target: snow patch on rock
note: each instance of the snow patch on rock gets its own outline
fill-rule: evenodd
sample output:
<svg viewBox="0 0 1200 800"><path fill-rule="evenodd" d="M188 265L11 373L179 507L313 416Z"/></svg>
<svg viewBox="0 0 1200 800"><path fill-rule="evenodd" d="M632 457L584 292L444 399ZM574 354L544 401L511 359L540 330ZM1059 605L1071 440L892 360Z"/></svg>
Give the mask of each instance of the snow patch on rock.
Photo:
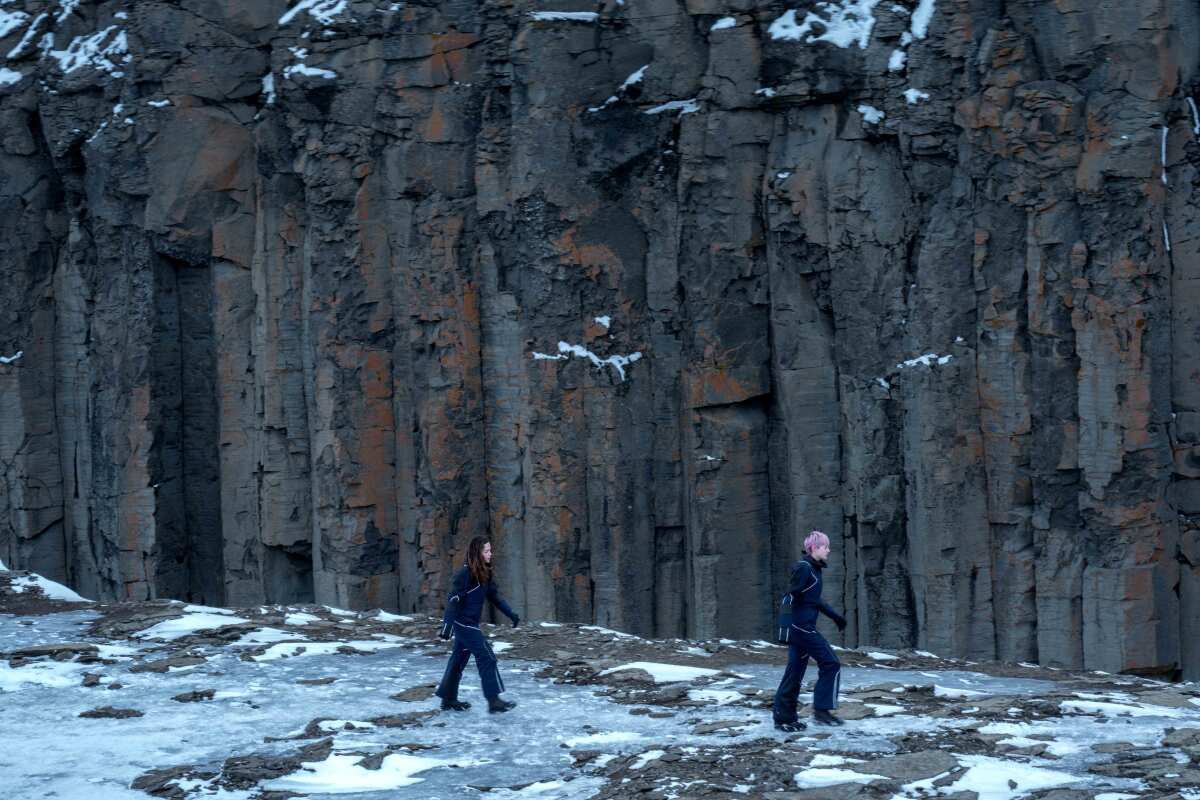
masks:
<svg viewBox="0 0 1200 800"><path fill-rule="evenodd" d="M866 122L870 124L877 124L885 118L885 113L879 109L867 104L859 104L857 110L863 117Z"/></svg>
<svg viewBox="0 0 1200 800"><path fill-rule="evenodd" d="M423 781L413 775L438 767L465 766L454 762L397 752L385 756L378 769L368 769L362 766L363 756L332 753L326 760L318 762L301 762L301 770L261 784L262 788L269 791L297 791L307 793L353 793L391 790Z"/></svg>
<svg viewBox="0 0 1200 800"><path fill-rule="evenodd" d="M1082 778L1067 773L1033 766L1005 759L975 755L959 755L958 760L968 769L958 780L943 789L946 793L965 792L976 792L980 800L1011 800L1039 790L1080 782Z"/></svg>
<svg viewBox="0 0 1200 800"><path fill-rule="evenodd" d="M642 112L648 115L655 115L669 111L679 111L680 116L689 113L698 112L700 108L697 98L693 98L685 100L673 100L653 107Z"/></svg>
<svg viewBox="0 0 1200 800"><path fill-rule="evenodd" d="M533 360L565 360L572 356L588 359L596 367L612 366L617 372L622 382L626 379L625 368L642 358L642 352L635 352L628 355L613 355L606 358L602 358L580 345L574 345L561 340L558 344L559 354L553 355L535 351L531 353Z"/></svg>
<svg viewBox="0 0 1200 800"><path fill-rule="evenodd" d="M789 10L773 22L768 29L769 36L777 40L802 41L806 43L825 41L844 49L856 43L861 50L868 46L875 22L874 11L880 0L836 0L836 2L819 2L813 11L809 11L801 21L797 22L795 9ZM817 27L822 32L816 33Z"/></svg>
<svg viewBox="0 0 1200 800"><path fill-rule="evenodd" d="M947 364L953 359L953 355L948 355L940 356L935 353L927 353L923 355L897 364L895 368L900 369L912 368L918 366L933 366L934 364L943 365Z"/></svg>
<svg viewBox="0 0 1200 800"><path fill-rule="evenodd" d="M347 5L347 0L303 0L282 15L278 21L279 26L286 25L302 12L306 13L320 24L325 25L332 24L335 18L343 12Z"/></svg>
<svg viewBox="0 0 1200 800"><path fill-rule="evenodd" d="M113 25L91 35L75 37L64 50L48 49L46 55L55 61L65 75L85 67L90 67L107 72L115 77L123 77L124 73L117 63L128 63L131 59L128 50L128 40L125 31ZM51 37L49 46L53 46Z"/></svg>
<svg viewBox="0 0 1200 800"><path fill-rule="evenodd" d="M533 19L541 21L562 21L585 22L595 22L600 15L596 12L574 12L552 11L541 11L537 12L530 12L530 15Z"/></svg>
<svg viewBox="0 0 1200 800"><path fill-rule="evenodd" d="M595 113L619 101L620 95L630 87L641 82L649 65L647 64L637 70L629 75L616 90L614 94L607 98L604 103L599 106L588 108L589 113Z"/></svg>
<svg viewBox="0 0 1200 800"><path fill-rule="evenodd" d="M149 639L173 640L202 631L218 629L227 626L250 623L250 620L224 613L200 612L196 613L186 613L182 616L166 620L135 634L134 638Z"/></svg>
<svg viewBox="0 0 1200 800"><path fill-rule="evenodd" d="M0 38L6 37L18 29L29 19L29 15L23 12L0 9Z"/></svg>
<svg viewBox="0 0 1200 800"><path fill-rule="evenodd" d="M714 676L718 674L717 670L705 668L693 667L655 662L640 662L632 662L604 670L598 674L604 676L621 671L634 669L641 670L648 673L656 683L688 682L703 677Z"/></svg>
<svg viewBox="0 0 1200 800"><path fill-rule="evenodd" d="M11 579L10 590L14 593L22 593L31 588L38 588L49 599L57 600L65 602L92 602L82 597L67 587L36 574Z"/></svg>
<svg viewBox="0 0 1200 800"><path fill-rule="evenodd" d="M274 74L269 72L262 77L262 91L266 98L266 105L274 105L276 101L276 91Z"/></svg>
<svg viewBox="0 0 1200 800"><path fill-rule="evenodd" d="M31 22L25 33L19 41L7 55L8 60L18 58L25 54L26 50L33 41L37 34L42 22L48 18L47 13L42 12Z"/></svg>
<svg viewBox="0 0 1200 800"><path fill-rule="evenodd" d="M805 789L812 788L819 788L841 784L855 783L864 784L879 780L888 780L885 776L831 767L829 768L817 768L805 770L795 774L794 779L798 786Z"/></svg>

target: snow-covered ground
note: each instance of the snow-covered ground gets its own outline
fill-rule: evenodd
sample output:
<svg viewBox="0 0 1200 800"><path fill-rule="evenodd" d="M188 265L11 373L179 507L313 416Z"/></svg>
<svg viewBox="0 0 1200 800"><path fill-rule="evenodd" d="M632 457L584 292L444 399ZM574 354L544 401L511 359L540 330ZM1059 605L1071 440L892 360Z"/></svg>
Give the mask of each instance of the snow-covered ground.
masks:
<svg viewBox="0 0 1200 800"><path fill-rule="evenodd" d="M0 771L8 797L147 798L130 784L141 774L184 764L194 769L174 780L187 797L249 800L261 790L291 790L316 798L620 797L625 780L656 780L665 796L691 797L705 781L684 780L690 756L715 747L732 754L764 745L799 761L788 782L793 789L893 780L897 797L926 797L962 790L1006 800L1052 785L1137 796L1143 781L1088 772L1120 748L1158 748L1168 728L1200 727L1200 697L1185 693L1148 703L1147 682L1115 675L1096 691L1069 691L1051 679L988 676L948 662L933 670L904 668L905 660L875 651L855 655L864 666L843 668L841 712L850 720L844 728L788 736L774 731L767 705L780 673L778 664L753 663L706 667L671 662L681 643L652 642L590 626L540 626L504 633L496 652L553 637L557 647L595 636L654 655L610 664L577 684L537 661L500 657L507 696L520 704L507 715L487 715L473 666L465 674L461 696L475 705L467 713L441 713L427 688L441 677L447 646L424 637L382 633L379 624L398 625L412 617L298 609L219 609L181 606L153 612L180 615L156 621L121 641L91 638L107 664L43 658L0 660ZM7 653L39 645L89 642L86 631L101 613L81 610L30 617L0 615L0 649ZM230 757L274 754L284 759L328 736L333 748L246 786L218 788L212 779ZM909 780L887 771L887 754L903 752L896 742L914 737L940 742L958 768ZM982 738L1003 749L990 754L955 752L955 743ZM129 718L80 718L101 705L141 712ZM146 661L191 655L205 660L145 672ZM174 697L212 689L212 700L182 703ZM734 794L753 794L756 781L728 782ZM767 652L768 647L728 643L744 652ZM1174 752L1182 776L1188 756ZM81 685L87 672L100 675L90 686ZM1038 701L1054 714L1029 711ZM407 689L416 700L390 698ZM250 621L266 614L272 625Z"/></svg>

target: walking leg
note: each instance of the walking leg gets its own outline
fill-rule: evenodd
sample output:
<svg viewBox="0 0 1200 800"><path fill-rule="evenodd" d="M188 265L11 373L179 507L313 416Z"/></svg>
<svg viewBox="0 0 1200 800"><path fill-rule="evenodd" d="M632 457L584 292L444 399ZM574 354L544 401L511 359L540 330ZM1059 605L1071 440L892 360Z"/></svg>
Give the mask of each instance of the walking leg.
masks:
<svg viewBox="0 0 1200 800"><path fill-rule="evenodd" d="M814 693L814 718L819 724L840 725L844 722L830 712L837 707L840 684L840 662L823 637L817 632L808 635L809 641L809 651L817 662L819 673Z"/></svg>
<svg viewBox="0 0 1200 800"><path fill-rule="evenodd" d="M514 702L502 700L499 696L504 689L503 681L500 675L496 657L482 632L469 628L464 638L470 648L478 669L483 691L488 701L489 712L504 712L515 706Z"/></svg>
<svg viewBox="0 0 1200 800"><path fill-rule="evenodd" d="M443 675L435 694L442 699L444 706L451 706L458 702L458 691L462 673L468 660L471 656L471 652L456 634L454 641L453 648Z"/></svg>
<svg viewBox="0 0 1200 800"><path fill-rule="evenodd" d="M773 718L776 725L791 724L796 722L798 718L797 712L798 696L807 667L808 655L801 643L794 639L789 644L789 656L787 665L774 699L773 710Z"/></svg>

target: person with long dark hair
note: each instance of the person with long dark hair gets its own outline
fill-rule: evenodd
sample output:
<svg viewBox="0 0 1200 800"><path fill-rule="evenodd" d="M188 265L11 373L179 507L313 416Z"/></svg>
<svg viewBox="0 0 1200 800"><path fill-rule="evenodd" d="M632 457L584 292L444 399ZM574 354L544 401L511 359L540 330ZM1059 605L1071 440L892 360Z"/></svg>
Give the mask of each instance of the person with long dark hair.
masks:
<svg viewBox="0 0 1200 800"><path fill-rule="evenodd" d="M458 690L462 674L468 660L474 655L489 713L506 712L517 704L499 697L504 690L495 655L480 628L480 621L485 599L510 619L514 629L521 619L500 595L493 579L491 544L486 537L476 536L468 544L466 564L455 572L439 636L444 640L454 639L453 648L442 679L436 691L443 710L467 711L471 704L458 700Z"/></svg>
<svg viewBox="0 0 1200 800"><path fill-rule="evenodd" d="M814 722L826 725L841 725L845 723L831 712L837 706L840 672L840 663L829 644L816 628L818 613L826 614L842 631L846 626L846 620L821 599L822 575L830 549L830 539L821 531L811 531L804 543L806 554L793 568L789 590L791 601L791 622L784 634L789 648L788 664L774 699L773 716L775 728L788 732L803 730L806 726L797 716L798 696L809 658L816 660L819 672L813 696Z"/></svg>

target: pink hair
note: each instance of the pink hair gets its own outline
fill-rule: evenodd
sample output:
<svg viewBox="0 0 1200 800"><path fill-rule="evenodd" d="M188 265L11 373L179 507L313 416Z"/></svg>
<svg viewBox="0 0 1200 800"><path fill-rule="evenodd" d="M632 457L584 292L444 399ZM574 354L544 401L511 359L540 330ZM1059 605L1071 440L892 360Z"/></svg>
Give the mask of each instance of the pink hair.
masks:
<svg viewBox="0 0 1200 800"><path fill-rule="evenodd" d="M811 553L817 546L828 546L830 543L828 536L824 533L817 530L812 530L804 541L804 547L805 551Z"/></svg>

